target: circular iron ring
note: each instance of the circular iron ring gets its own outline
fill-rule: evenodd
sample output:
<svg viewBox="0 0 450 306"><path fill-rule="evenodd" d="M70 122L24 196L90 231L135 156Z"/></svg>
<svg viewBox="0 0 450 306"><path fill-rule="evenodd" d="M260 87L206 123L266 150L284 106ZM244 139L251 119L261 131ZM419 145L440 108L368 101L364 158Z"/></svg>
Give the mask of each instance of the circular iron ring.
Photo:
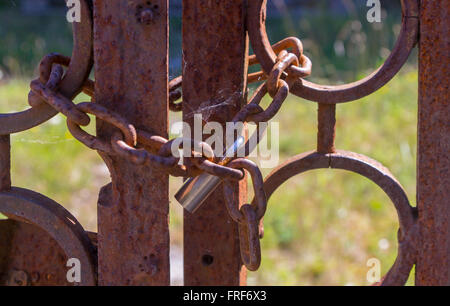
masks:
<svg viewBox="0 0 450 306"><path fill-rule="evenodd" d="M90 6L88 0L83 0L81 3L81 23L73 22L73 37L74 45L71 60L66 73L60 85L60 91L63 95L72 100L80 92L83 85L88 77L93 65L93 32L92 15ZM26 130L41 124L56 115L57 111L47 104L43 103L38 106L26 110L21 112L5 114L0 114L0 135L4 135L16 133Z"/></svg>
<svg viewBox="0 0 450 306"><path fill-rule="evenodd" d="M387 169L379 163L363 155L345 151L338 151L337 153L329 154L323 154L315 152L308 152L293 157L272 171L266 179L264 183L264 189L268 198L285 182L292 177L310 170L331 168L345 170L357 173L369 179L378 185L389 197L395 206L398 216L400 228L398 235L399 248L397 257L394 264L389 271L383 280L382 285L401 285L405 284L412 268L415 262L415 244L414 240L416 229L416 210L410 204L407 196L401 185Z"/></svg>
<svg viewBox="0 0 450 306"><path fill-rule="evenodd" d="M81 268L81 280L80 285L87 286L96 286L96 265L97 259L95 254L95 250L89 238L81 225L64 207L50 199L38 193L28 190L14 187L10 191L0 192L0 212L15 220L33 224L45 230L60 246L64 251L68 258L76 258L80 260Z"/></svg>
<svg viewBox="0 0 450 306"><path fill-rule="evenodd" d="M400 33L394 48L384 64L371 74L363 79L349 84L334 86L320 85L301 79L296 82L290 90L291 93L308 100L326 104L333 104L352 101L366 96L374 92L386 84L394 77L404 64L418 40L419 27L418 12L418 4L417 0L401 0L402 8L402 25ZM269 74L276 62L276 55L272 49L268 38L265 26L267 0L253 0L248 2L248 31L251 44L257 58L265 72Z"/></svg>

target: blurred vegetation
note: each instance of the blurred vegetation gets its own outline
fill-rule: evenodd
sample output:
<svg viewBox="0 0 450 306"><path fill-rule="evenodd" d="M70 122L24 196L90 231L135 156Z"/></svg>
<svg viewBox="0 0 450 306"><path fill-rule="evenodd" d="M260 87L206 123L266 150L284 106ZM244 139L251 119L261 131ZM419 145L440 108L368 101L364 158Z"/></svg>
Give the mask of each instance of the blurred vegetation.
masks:
<svg viewBox="0 0 450 306"><path fill-rule="evenodd" d="M21 14L18 6L9 6L5 8L0 8L0 35L1 39L0 48L0 76L7 77L27 77L34 73L38 63L42 57L51 52L58 52L70 56L72 48L72 34L71 25L66 21L64 11L35 16Z"/></svg>
<svg viewBox="0 0 450 306"><path fill-rule="evenodd" d="M281 14L268 19L266 23L269 37L272 44L288 36L294 36L300 38L304 46L304 51L306 55L313 59L313 68L312 79L324 79L329 82L336 83L346 82L358 79L380 65L389 55L401 28L401 11L399 6L392 5L391 1L382 1L382 23L368 23L367 18L368 9L365 5L366 1L361 0L355 1L335 1L345 3L346 11L337 13L330 11L331 1L327 0L317 0L313 4L293 13L287 8L280 8ZM386 9L389 2L389 11Z"/></svg>
<svg viewBox="0 0 450 306"><path fill-rule="evenodd" d="M382 23L369 23L366 19L367 7L352 6L344 13L335 14L328 10L330 0L322 0L305 8L294 14L289 11L269 12L269 17L267 21L267 29L271 42L274 43L288 36L296 36L302 40L306 55L313 59L313 71L312 80L323 80L333 83L340 83L358 79L380 65L390 53L400 29L401 13L400 9L394 5L389 11L382 9ZM39 60L46 54L50 52L58 52L67 55L71 54L72 42L70 25L66 22L64 9L56 9L35 15L25 14L20 13L19 5L20 1L5 1L0 8L0 33L2 40L0 47L0 80L9 76L18 77L26 77L34 73ZM174 77L181 72L181 18L179 10L175 10L171 12L170 25L170 76ZM415 62L413 55L411 63Z"/></svg>
<svg viewBox="0 0 450 306"><path fill-rule="evenodd" d="M358 175L344 171L327 169L308 172L291 179L271 197L265 220L265 236L262 242L264 252L262 268L259 272L249 274L249 284L323 285L328 284L349 284L366 285L367 259L374 257L381 261L383 275L395 261L397 244L396 239L398 224L395 210L388 197L372 182ZM405 188L412 205L415 205L415 174L417 109L417 73L405 70L385 87L369 97L337 106L337 148L361 153L377 160L389 168ZM316 146L317 104L292 97L283 105L283 111L272 120L280 123L280 155L282 160L305 151L313 150ZM271 170L265 169L266 174Z"/></svg>
<svg viewBox="0 0 450 306"><path fill-rule="evenodd" d="M389 199L375 184L357 175L341 171L321 170L303 174L290 180L272 196L265 220L265 236L262 241L263 261L260 271L249 274L249 284L274 285L366 285L367 260L374 257L381 260L383 275L394 262L397 248L396 238L398 223L395 210ZM14 185L31 189L49 196L69 209L88 230L96 231L96 204L99 188L109 181L109 174L98 155L74 140L67 130L64 118L59 115L43 125L12 136L12 172ZM268 18L268 30L271 41L275 42L289 35L295 35L303 40L305 52L313 61L313 75L310 79L326 83L339 83L359 79L377 67L389 54L400 28L401 13L397 10L383 12L383 23L370 25L365 19L366 10L336 15L329 13L321 0L313 14L304 13L301 19L298 15ZM415 200L415 175L417 107L417 73L415 69L415 56L411 56L411 61L393 81L370 97L337 106L337 147L368 155L388 167L404 186L413 205ZM41 57L50 52L71 53L71 31L62 13L33 16L18 14L18 8L4 3L0 8L0 112L10 112L25 109L29 82L36 73L35 69ZM293 155L315 149L317 104L291 96L285 103L281 112L274 120L280 123L280 163ZM171 179L171 239L174 246L182 246L182 210L173 198L173 194L181 184L181 179ZM181 19L174 15L171 21L170 51L171 55L171 76L178 74L181 63ZM180 119L178 115L171 114L172 122ZM88 97L81 95L76 101L86 101ZM272 169L264 169L265 176ZM95 131L92 123L88 130Z"/></svg>

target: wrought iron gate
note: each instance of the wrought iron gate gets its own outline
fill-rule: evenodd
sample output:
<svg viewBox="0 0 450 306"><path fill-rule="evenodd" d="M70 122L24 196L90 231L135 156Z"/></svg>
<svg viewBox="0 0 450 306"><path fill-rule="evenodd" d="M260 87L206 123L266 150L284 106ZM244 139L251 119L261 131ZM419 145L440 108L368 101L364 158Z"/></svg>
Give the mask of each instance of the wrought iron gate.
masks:
<svg viewBox="0 0 450 306"><path fill-rule="evenodd" d="M71 58L51 53L39 63L40 78L31 82L28 100L31 108L23 112L0 115L0 211L11 219L0 222L0 283L12 285L66 285L66 263L68 258L79 258L82 268L81 285L169 285L168 175L188 178L206 174L223 178L222 186L209 195L204 204L195 214L185 213L184 221L184 267L185 285L245 285L246 269L257 270L261 261L259 241L263 233L262 222L268 198L289 178L309 170L323 168L342 169L360 174L375 182L389 197L397 210L400 227L398 234L399 247L396 261L382 281L382 285L403 285L416 264L416 285L450 285L449 268L449 148L450 142L448 94L448 21L449 5L433 0L402 0L402 28L394 49L383 65L372 74L357 82L338 86L326 86L312 83L303 78L310 74L312 62L304 55L301 40L289 37L271 47L265 29L266 0L183 1L183 76L168 82L168 0L82 0L82 22L73 25L74 48ZM365 155L335 149L336 104L352 101L373 93L394 77L419 43L419 101L417 207L412 207L401 185L385 167ZM98 234L86 232L74 217L59 204L36 192L11 186L10 169L10 135L40 125L58 113L65 114L69 131L82 143L98 152L110 170L112 182L101 189L98 202ZM193 124L192 113L207 110L209 119L221 122L264 122L270 120L281 108L288 93L318 103L318 127L317 150L297 155L275 169L264 181L256 165L242 157L223 164L214 156L212 148L204 142L196 143L202 150L180 165L169 149L175 140L168 140L168 111L183 111L183 121ZM247 205L245 172L251 176L256 198ZM88 135L81 127L90 124L88 113L96 116L97 136ZM247 103L246 88L249 83L266 80ZM93 101L75 105L72 100L81 90L91 96ZM264 95L270 95L274 100L265 111L259 104ZM247 74L248 66L260 63L262 72ZM248 40L256 55L248 56ZM93 66L95 71L95 82L88 79Z"/></svg>

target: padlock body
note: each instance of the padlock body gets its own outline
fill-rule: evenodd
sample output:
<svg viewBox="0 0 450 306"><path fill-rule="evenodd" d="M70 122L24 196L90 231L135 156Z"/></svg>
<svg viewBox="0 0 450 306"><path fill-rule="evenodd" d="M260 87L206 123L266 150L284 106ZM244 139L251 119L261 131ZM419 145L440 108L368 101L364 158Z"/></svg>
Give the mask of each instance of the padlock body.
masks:
<svg viewBox="0 0 450 306"><path fill-rule="evenodd" d="M194 213L204 202L209 195L220 185L221 181L219 177L206 173L205 173L193 178L189 178L175 195L175 199L190 213ZM245 142L245 137L240 136L231 147L227 149L221 161L221 164L225 164L229 162L234 155Z"/></svg>
<svg viewBox="0 0 450 306"><path fill-rule="evenodd" d="M219 177L208 174L205 173L196 177L188 179L183 185L180 190L176 193L175 198L188 212L193 213L199 208L210 194L218 187L222 180Z"/></svg>

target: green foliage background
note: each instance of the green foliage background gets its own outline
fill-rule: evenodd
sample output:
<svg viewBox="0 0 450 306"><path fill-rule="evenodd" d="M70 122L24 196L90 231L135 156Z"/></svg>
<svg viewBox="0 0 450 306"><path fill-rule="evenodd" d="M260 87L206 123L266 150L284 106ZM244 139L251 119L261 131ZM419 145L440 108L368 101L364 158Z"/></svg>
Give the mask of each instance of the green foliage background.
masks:
<svg viewBox="0 0 450 306"><path fill-rule="evenodd" d="M249 284L274 285L366 285L367 260L374 257L381 260L383 275L394 262L397 250L396 236L398 227L396 212L388 197L373 183L357 175L341 171L321 170L304 174L290 180L271 198L265 221L265 236L262 241L263 251L262 268L257 272L249 274ZM96 203L99 188L109 181L109 174L97 154L82 146L68 133L63 116L59 115L43 125L12 136L12 172L14 185L31 189L49 196L69 209L88 230L96 231ZM337 106L337 148L369 155L388 167L404 186L413 205L415 205L415 176L417 108L417 75L414 54L406 67L386 86L369 97ZM268 19L269 38L274 42L288 35L295 35L303 40L306 54L312 59L314 67L311 79L323 83L339 83L359 79L383 62L393 45L399 30L400 11L384 12L382 24L369 24L365 19L365 11L335 16L324 8L312 15L300 18L290 15ZM25 110L29 82L36 73L35 69L40 58L49 52L71 53L71 30L64 18L64 12L35 16L21 14L17 8L3 5L0 10L0 113ZM275 119L280 125L280 163L293 155L314 149L316 144L317 105L291 95ZM182 246L182 211L172 196L182 182L178 179L171 179L171 237L174 248ZM181 40L181 20L175 16L171 21L171 74L176 75L179 71ZM81 95L76 101L85 101L88 97ZM181 119L176 115L171 114L172 121ZM265 176L272 169L264 169ZM94 133L94 126L87 128Z"/></svg>

